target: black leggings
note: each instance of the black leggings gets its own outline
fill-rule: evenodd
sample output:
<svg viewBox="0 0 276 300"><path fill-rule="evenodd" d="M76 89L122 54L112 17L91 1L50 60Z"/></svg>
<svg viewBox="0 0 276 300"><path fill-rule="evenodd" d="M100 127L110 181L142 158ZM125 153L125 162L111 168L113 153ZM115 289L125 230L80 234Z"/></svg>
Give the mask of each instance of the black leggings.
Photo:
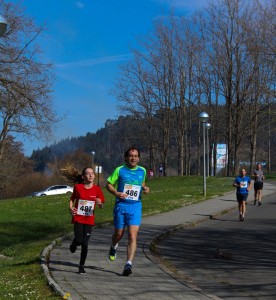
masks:
<svg viewBox="0 0 276 300"><path fill-rule="evenodd" d="M92 225L77 223L78 222L74 223L74 234L75 236L73 240L73 244L77 246L80 246L81 244L81 250L80 265L84 265L87 256L88 250L88 245L89 241L93 226Z"/></svg>

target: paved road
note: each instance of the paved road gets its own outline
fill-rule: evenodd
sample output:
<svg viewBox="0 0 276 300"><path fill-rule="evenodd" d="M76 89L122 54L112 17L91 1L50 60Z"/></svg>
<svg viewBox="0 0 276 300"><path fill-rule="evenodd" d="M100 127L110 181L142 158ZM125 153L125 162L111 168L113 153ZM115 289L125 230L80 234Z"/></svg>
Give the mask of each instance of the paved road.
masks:
<svg viewBox="0 0 276 300"><path fill-rule="evenodd" d="M228 216L224 215L211 222L203 223L196 230L207 224L211 225L210 231L207 227L200 233L193 238L194 229L180 232L176 234L191 233L185 239L177 235L167 240L168 244L163 242L157 247L169 261L169 265L176 264L178 269L167 268L168 263L162 264L149 252L149 245L154 239L167 233L169 237L177 229L209 219L210 214L215 216L220 212L236 208L235 194L231 192L221 197L215 198L193 205L180 208L175 211L144 218L139 235L137 252L133 266L133 274L128 277L121 276L126 257L126 238L119 244L118 257L115 262L110 262L108 258L111 237L113 230L111 226L100 228L95 228L91 237L86 265L87 275L77 275L79 256L79 249L74 255L69 252L70 240L65 240L55 245L51 245L44 251L42 259L49 257L48 264L42 264L49 283L63 296L71 295L68 299L142 299L219 299L218 295L224 296L228 282L219 286L214 284L214 289L208 289L210 277L216 276L208 273L212 267L215 275L217 270L221 273L219 267L227 266L228 278L235 278L240 271L246 279L248 273L245 265L254 266L256 259L263 258L259 266L258 272L262 273L268 270L266 267L275 262L275 258L268 263L266 256L262 256L264 242L276 244L274 239L268 234L263 235L259 233L261 229L257 229L253 220L253 211L260 213L266 211L266 207L274 205L272 196L271 204L267 203L261 207L252 207L248 204L248 214L245 223L237 222L237 211L228 221ZM228 233L229 238L227 244L224 239L219 245L220 249L229 250L233 253L234 259L226 263L224 260L213 258L214 251L218 246L217 240ZM257 224L263 224L263 231L275 225L272 213L269 218L266 212ZM276 193L276 185L267 183L265 189L265 195ZM250 233L256 232L256 236L263 237L261 243L253 241L249 242ZM215 232L216 227L225 227L229 228L222 232ZM203 264L206 270L206 280L202 282ZM248 243L244 249L243 245L246 241L241 236L247 237ZM201 267L201 272L192 273L191 270L196 270ZM253 254L252 258L248 258L247 252ZM233 274L234 265L239 266ZM207 258L203 256L204 252L209 254ZM273 246L271 258L275 254ZM271 285L267 284L269 291ZM249 279L248 285L252 285Z"/></svg>
<svg viewBox="0 0 276 300"><path fill-rule="evenodd" d="M202 223L195 227L179 231L163 241L158 245L157 250L162 257L178 270L182 270L182 276L186 275L185 279L204 290L223 299L276 299L276 197L276 193L265 197L263 206L254 206L252 202L247 205L247 212L245 222L238 221L238 214L236 210L229 214L219 216L216 218ZM222 255L217 255L218 248Z"/></svg>

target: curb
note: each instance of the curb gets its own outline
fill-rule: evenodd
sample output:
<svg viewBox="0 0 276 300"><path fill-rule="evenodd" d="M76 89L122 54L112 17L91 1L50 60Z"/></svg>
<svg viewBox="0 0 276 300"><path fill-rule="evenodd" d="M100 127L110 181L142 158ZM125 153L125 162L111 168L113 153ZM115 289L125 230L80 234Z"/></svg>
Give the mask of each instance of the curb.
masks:
<svg viewBox="0 0 276 300"><path fill-rule="evenodd" d="M71 297L70 293L66 292L59 286L57 282L54 281L49 270L49 260L52 249L56 246L60 244L65 240L74 238L73 237L74 233L71 233L67 235L56 239L50 244L45 248L42 250L40 258L40 264L43 272L47 280L49 286L58 294L63 298L61 299L69 300L73 300ZM109 225L113 223L108 222L94 227L103 227Z"/></svg>
<svg viewBox="0 0 276 300"><path fill-rule="evenodd" d="M234 207L229 209L218 212L209 216L187 224L181 224L173 227L163 232L158 235L150 242L145 242L142 247L142 250L145 256L162 270L179 282L193 290L208 297L213 300L220 300L222 299L210 294L205 294L201 289L194 285L190 283L187 276L183 272L175 271L174 272L163 263L161 257L156 253L154 249L156 244L178 231L189 227L193 227L211 218L214 218L222 214L227 213L236 208ZM68 300L72 300L70 293L64 291L52 277L48 267L49 265L49 260L52 249L56 246L62 243L64 240L72 238L72 233L68 235L56 239L42 251L40 258L41 267L47 280L49 286L58 294L64 299ZM108 223L101 226L109 225L112 223Z"/></svg>
<svg viewBox="0 0 276 300"><path fill-rule="evenodd" d="M221 300L223 299L209 293L205 293L202 289L191 283L192 279L186 274L182 271L178 271L175 267L170 266L169 262L168 262L159 255L155 248L158 243L169 237L175 233L186 228L194 227L201 223L202 223L210 219L214 219L218 216L228 213L236 209L236 206L218 212L209 216L192 222L188 224L183 224L177 225L163 232L158 235L150 242L145 242L142 247L143 252L147 258L155 264L162 270L170 276L182 284L186 286L194 291L207 297L213 300Z"/></svg>
<svg viewBox="0 0 276 300"><path fill-rule="evenodd" d="M70 238L72 236L70 235L55 239L52 243L45 248L44 249L41 254L40 261L41 267L48 282L48 285L58 294L62 297L62 299L72 300L70 293L63 291L61 287L54 281L51 275L48 267L49 265L49 260L50 254L53 248L57 245L61 243L66 239Z"/></svg>
<svg viewBox="0 0 276 300"><path fill-rule="evenodd" d="M142 250L145 256L162 270L177 281L193 290L194 291L207 297L213 300L223 300L215 295L205 293L202 289L192 284L192 279L182 271L179 271L168 266L169 264L155 251L155 247L158 243L177 232L186 228L193 227L197 226L197 225L210 219L214 219L218 216L228 213L236 209L236 204L235 206L228 208L222 210L200 219L191 222L187 224L180 224L172 227L162 232L155 237L152 241L148 241L144 242L142 246ZM48 268L49 264L49 260L52 249L63 241L72 238L72 233L69 235L55 239L52 243L43 250L41 254L40 261L41 267L48 282L49 286L51 286L56 293L60 295L64 299L72 300L70 293L66 292L54 281ZM102 227L107 226L113 224L109 222L95 227ZM229 194L233 192L226 192L224 195Z"/></svg>
<svg viewBox="0 0 276 300"><path fill-rule="evenodd" d="M159 234L150 242L144 242L142 249L146 257L158 266L162 270L170 276L182 284L203 295L213 300L221 300L223 299L213 295L205 292L200 288L193 284L192 283L192 279L186 274L182 271L178 270L174 267L160 255L158 253L156 250L156 245L167 238L171 236L175 233L186 228L194 227L201 223L202 223L210 219L215 219L220 215L229 213L237 209L236 205L232 206L234 207L230 207L212 214L203 218L193 221L187 224L180 224L172 227L166 230ZM232 193L228 192L223 195L225 195ZM247 202L253 203L253 200ZM266 196L271 194L270 192Z"/></svg>

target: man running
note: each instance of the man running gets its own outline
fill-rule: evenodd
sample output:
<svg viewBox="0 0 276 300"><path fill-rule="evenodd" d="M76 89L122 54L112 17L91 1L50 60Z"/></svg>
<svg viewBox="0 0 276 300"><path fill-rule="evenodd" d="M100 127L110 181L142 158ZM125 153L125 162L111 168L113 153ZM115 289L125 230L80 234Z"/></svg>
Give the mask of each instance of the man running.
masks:
<svg viewBox="0 0 276 300"><path fill-rule="evenodd" d="M141 221L142 213L141 192L149 193L149 188L145 186L146 169L138 165L140 157L140 152L136 147L131 147L124 153L125 164L116 168L107 180L107 190L115 196L116 198L115 206L113 211L114 223L114 232L112 238L112 242L109 253L109 259L113 262L116 258L116 254L118 243L122 238L126 227L128 228L127 260L122 275L127 276L132 273L132 261L133 261L137 246L137 237Z"/></svg>
<svg viewBox="0 0 276 300"><path fill-rule="evenodd" d="M263 182L264 178L265 180L264 174L262 170L262 166L260 162L256 165L256 169L252 175L253 176L255 181L254 184L254 204L255 206L258 202L258 205L262 205L262 198Z"/></svg>

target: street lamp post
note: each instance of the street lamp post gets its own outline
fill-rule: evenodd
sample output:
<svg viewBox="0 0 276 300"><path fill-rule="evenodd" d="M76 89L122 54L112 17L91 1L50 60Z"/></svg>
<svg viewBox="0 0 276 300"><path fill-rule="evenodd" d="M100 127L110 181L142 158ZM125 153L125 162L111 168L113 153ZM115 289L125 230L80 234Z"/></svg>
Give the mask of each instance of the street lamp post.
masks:
<svg viewBox="0 0 276 300"><path fill-rule="evenodd" d="M94 163L95 153L96 155L95 151L91 151L92 159L92 168L94 168Z"/></svg>
<svg viewBox="0 0 276 300"><path fill-rule="evenodd" d="M97 181L99 187L99 182L100 170L100 166L98 164L97 168L98 168L97 172L98 170L98 183Z"/></svg>
<svg viewBox="0 0 276 300"><path fill-rule="evenodd" d="M0 15L0 36L1 38L4 34L7 28L7 23L5 19Z"/></svg>
<svg viewBox="0 0 276 300"><path fill-rule="evenodd" d="M205 141L205 122L206 124L209 118L209 115L205 112L201 112L198 116L203 125L202 128L203 126L203 195L206 196L206 158Z"/></svg>
<svg viewBox="0 0 276 300"><path fill-rule="evenodd" d="M209 149L210 151L209 138L209 131L211 128L211 124L207 122L206 124L205 122L206 132L207 140L206 138L207 144L207 178L209 178L210 172L210 165L209 160L210 156L210 152Z"/></svg>
<svg viewBox="0 0 276 300"><path fill-rule="evenodd" d="M102 166L98 165L96 167L96 172L97 176L98 186L100 186L100 175L102 172Z"/></svg>
<svg viewBox="0 0 276 300"><path fill-rule="evenodd" d="M7 23L5 19L0 15L0 37L2 37L3 36L5 32L7 27ZM0 200L2 200L3 194L2 196L3 188L4 187L0 187Z"/></svg>

